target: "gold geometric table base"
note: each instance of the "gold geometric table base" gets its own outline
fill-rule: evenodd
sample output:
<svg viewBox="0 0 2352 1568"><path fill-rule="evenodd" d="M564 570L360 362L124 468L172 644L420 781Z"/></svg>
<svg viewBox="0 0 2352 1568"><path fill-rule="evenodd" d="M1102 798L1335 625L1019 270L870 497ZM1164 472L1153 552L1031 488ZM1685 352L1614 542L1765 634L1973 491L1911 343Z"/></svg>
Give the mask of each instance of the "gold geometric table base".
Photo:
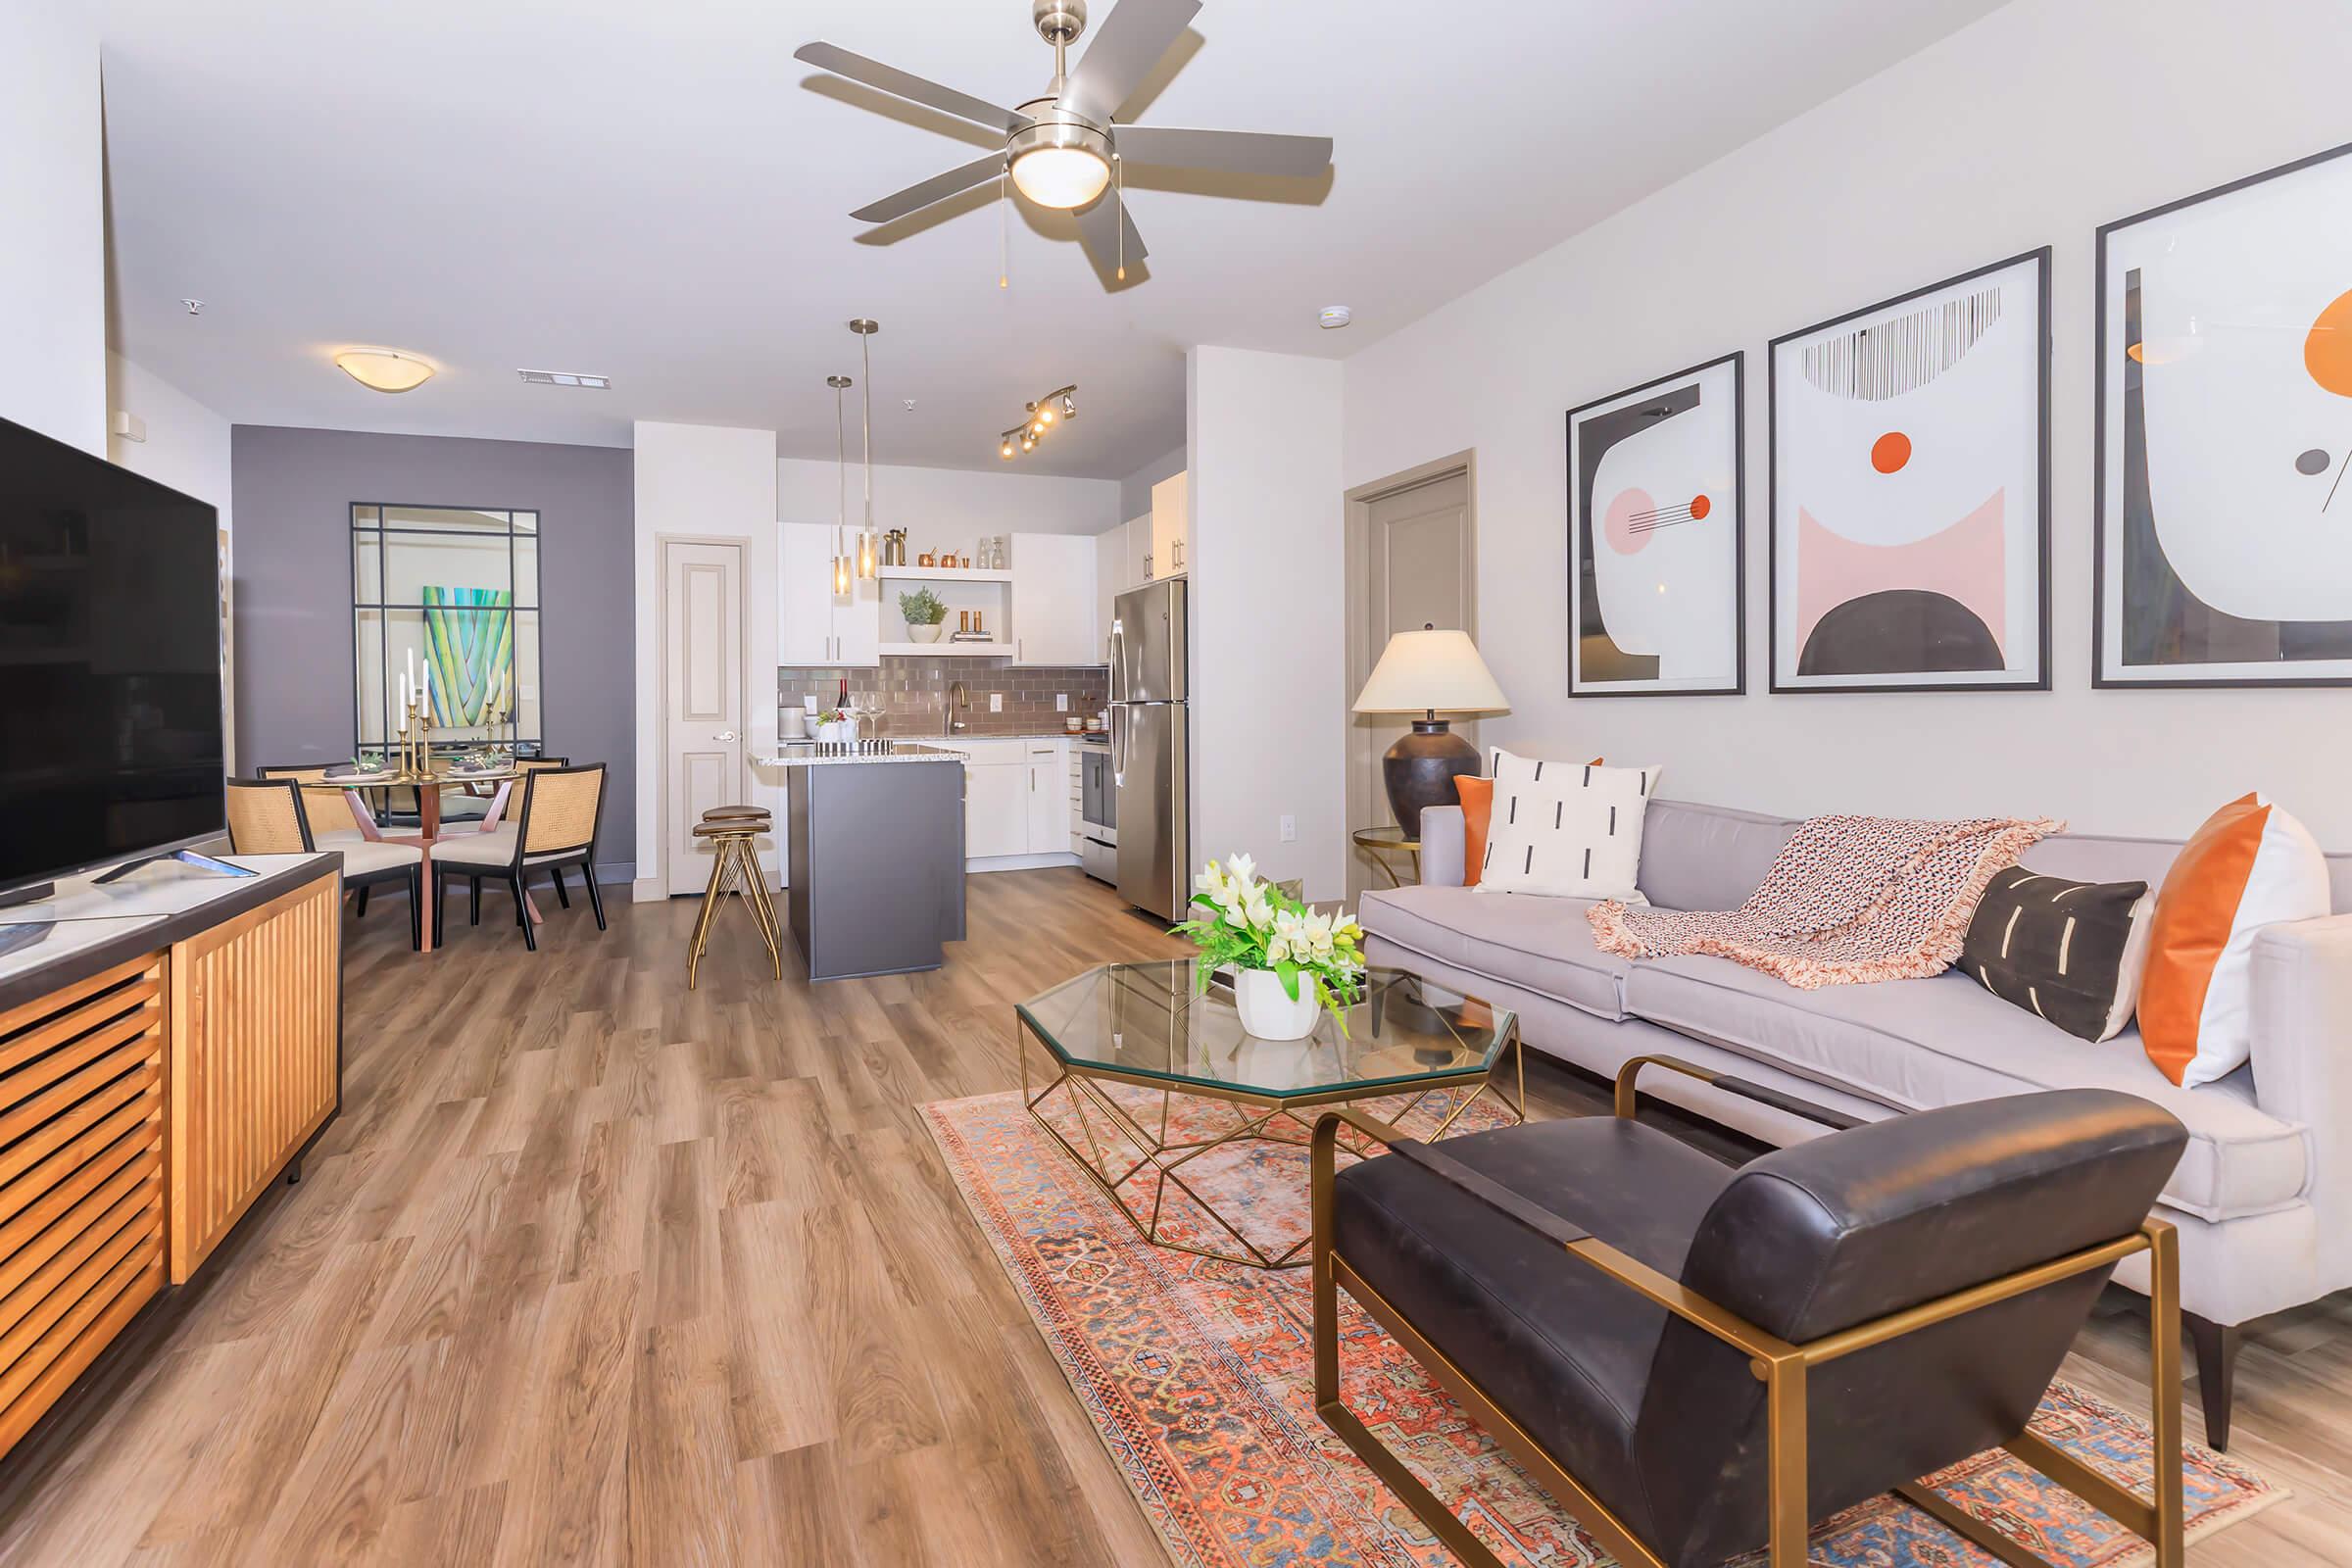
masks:
<svg viewBox="0 0 2352 1568"><path fill-rule="evenodd" d="M1024 1103L1030 1114L1116 1204L1146 1241L1172 1250L1253 1268L1284 1269L1307 1266L1311 1231L1272 1250L1243 1233L1185 1168L1212 1152L1251 1142L1306 1149L1311 1145L1313 1110L1325 1105L1410 1098L1391 1122L1402 1123L1440 1094L1446 1097L1443 1117L1423 1141L1433 1144L1447 1134L1471 1104L1490 1093L1519 1123L1525 1120L1524 1054L1515 1024L1505 1047L1513 1054L1517 1100L1506 1095L1488 1067L1400 1084L1344 1085L1310 1095L1276 1097L1190 1084L1181 1087L1153 1077L1063 1062L1046 1049L1054 1076L1032 1093L1028 1043L1034 1031L1022 1018L1016 1033ZM1235 1109L1235 1124L1211 1136L1170 1139L1171 1122L1185 1102L1221 1102ZM1233 1245L1197 1245L1169 1234L1187 1201ZM1042 1108L1057 1092L1063 1096L1084 1151ZM1142 1106L1130 1108L1106 1090L1112 1084L1144 1091ZM1148 1204L1129 1197L1128 1188L1140 1178L1150 1189ZM1173 1210L1169 1201L1171 1184L1183 1196ZM1305 1193L1305 1166L1300 1165L1300 1192ZM1149 1114L1154 1095L1157 1115Z"/></svg>

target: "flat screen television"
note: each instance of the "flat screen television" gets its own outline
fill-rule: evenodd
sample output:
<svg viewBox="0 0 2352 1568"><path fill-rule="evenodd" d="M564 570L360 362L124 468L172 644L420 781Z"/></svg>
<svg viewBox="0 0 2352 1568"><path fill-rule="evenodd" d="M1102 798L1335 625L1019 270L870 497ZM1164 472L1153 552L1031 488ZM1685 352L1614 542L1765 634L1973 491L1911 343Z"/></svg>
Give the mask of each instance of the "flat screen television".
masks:
<svg viewBox="0 0 2352 1568"><path fill-rule="evenodd" d="M27 428L0 418L0 903L19 902L58 875L217 836L223 827L224 765L216 511L213 507Z"/></svg>

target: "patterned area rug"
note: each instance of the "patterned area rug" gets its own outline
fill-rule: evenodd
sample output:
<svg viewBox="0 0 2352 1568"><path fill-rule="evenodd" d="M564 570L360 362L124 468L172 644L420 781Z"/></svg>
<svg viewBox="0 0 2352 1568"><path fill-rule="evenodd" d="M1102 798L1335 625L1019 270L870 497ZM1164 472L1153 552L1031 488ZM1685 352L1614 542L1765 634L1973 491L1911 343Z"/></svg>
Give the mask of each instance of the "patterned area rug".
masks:
<svg viewBox="0 0 2352 1568"><path fill-rule="evenodd" d="M1175 1562L1186 1568L1288 1568L1307 1564L1441 1568L1455 1561L1313 1411L1308 1271L1258 1271L1152 1247L1009 1093L925 1106L926 1117L967 1202ZM1342 1292L1345 1392L1350 1404L1507 1564L1595 1568L1610 1561ZM1957 1504L2022 1534L2061 1568L2130 1568L2153 1556L2141 1541L1996 1449L1931 1478ZM1836 1568L2000 1568L1993 1559L1889 1495L1825 1521L1811 1544L1811 1561ZM2061 1383L2034 1421L2038 1433L2145 1494L2149 1445L2143 1422ZM2186 1480L2190 1540L2252 1514L2286 1494L2229 1458L2191 1447ZM1293 1210L1304 1186L1304 1151L1260 1148L1227 1179L1266 1184L1268 1205ZM1465 1130L1508 1119L1482 1102L1462 1118Z"/></svg>

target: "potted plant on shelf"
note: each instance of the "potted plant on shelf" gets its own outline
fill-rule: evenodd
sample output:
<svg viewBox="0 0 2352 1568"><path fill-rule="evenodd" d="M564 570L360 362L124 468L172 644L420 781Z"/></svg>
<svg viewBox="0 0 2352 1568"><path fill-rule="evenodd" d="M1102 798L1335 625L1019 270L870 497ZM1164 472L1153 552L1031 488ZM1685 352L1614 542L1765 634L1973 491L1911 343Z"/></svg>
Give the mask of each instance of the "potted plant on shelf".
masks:
<svg viewBox="0 0 2352 1568"><path fill-rule="evenodd" d="M1252 858L1238 854L1222 864L1212 859L1196 878L1192 904L1203 912L1173 929L1200 949L1196 987L1203 991L1217 968L1232 968L1237 1008L1245 1030L1261 1040L1300 1040L1313 1031L1319 1012L1328 1007L1344 1036L1346 1008L1358 998L1363 970L1360 927L1349 917L1319 913L1271 883L1256 879Z"/></svg>
<svg viewBox="0 0 2352 1568"><path fill-rule="evenodd" d="M928 587L921 587L912 592L899 595L899 604L911 640L920 643L937 642L943 633L947 608Z"/></svg>

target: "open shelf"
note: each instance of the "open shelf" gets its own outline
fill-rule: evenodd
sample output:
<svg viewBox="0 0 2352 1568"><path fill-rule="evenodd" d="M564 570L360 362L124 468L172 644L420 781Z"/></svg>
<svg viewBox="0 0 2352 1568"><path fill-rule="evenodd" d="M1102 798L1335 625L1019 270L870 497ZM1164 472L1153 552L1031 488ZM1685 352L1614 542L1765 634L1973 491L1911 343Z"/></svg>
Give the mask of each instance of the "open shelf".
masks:
<svg viewBox="0 0 2352 1568"><path fill-rule="evenodd" d="M907 656L962 658L1011 658L1015 649L1010 642L973 642L956 643L944 640L932 643L901 642L884 642L879 645L878 653L885 656Z"/></svg>
<svg viewBox="0 0 2352 1568"><path fill-rule="evenodd" d="M885 565L878 568L877 576L882 580L950 583L1010 583L1013 577L1010 570Z"/></svg>

